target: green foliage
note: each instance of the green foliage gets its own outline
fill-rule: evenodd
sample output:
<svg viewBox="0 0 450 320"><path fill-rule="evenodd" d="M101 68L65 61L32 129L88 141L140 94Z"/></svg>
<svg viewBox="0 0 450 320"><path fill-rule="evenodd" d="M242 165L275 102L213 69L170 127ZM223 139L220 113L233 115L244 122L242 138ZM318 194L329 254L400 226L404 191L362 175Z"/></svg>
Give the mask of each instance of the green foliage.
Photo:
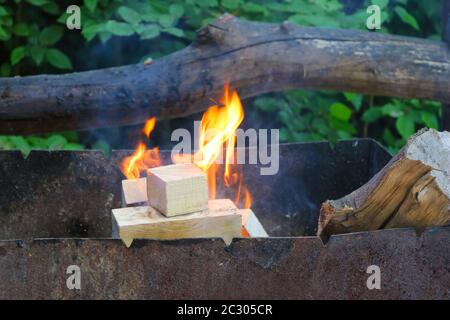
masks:
<svg viewBox="0 0 450 320"><path fill-rule="evenodd" d="M377 100L370 96L365 98L361 94L329 92L324 92L320 95L306 90L289 90L281 97L260 97L255 100L255 106L264 112L273 112L282 126L280 133L281 139L285 141L303 141L326 140L335 142L339 139L346 139L357 136L367 136L376 137L386 145L391 152L395 152L404 145L409 136L423 126L438 129L438 121L441 111L441 107L439 103L428 101L420 101L416 99L406 100L381 98ZM334 102L339 100L344 102Z"/></svg>
<svg viewBox="0 0 450 320"><path fill-rule="evenodd" d="M0 149L11 150L16 149L20 150L25 157L29 154L32 149L41 150L83 150L86 148L84 146L76 142L78 139L77 133L69 132L68 133L54 134L43 136L36 136L34 135L26 137L18 136L0 136Z"/></svg>
<svg viewBox="0 0 450 320"><path fill-rule="evenodd" d="M77 53L72 44L77 43L80 47L86 42L100 42L106 45L112 37L135 37L148 44L149 51L140 61L150 57L154 59L180 49L190 43L195 38L195 30L226 12L251 20L273 22L291 21L302 25L320 27L364 29L367 16L366 9L369 4L378 4L382 10L382 28L379 32L408 35L439 40L439 2L412 0L366 0L361 7L347 8L338 0L134 0L125 1L115 0L84 0L81 5L82 23L82 32L69 32L65 26L67 15L62 4L55 0L20 0L12 1L0 0L0 76L23 75L29 73L55 72L73 69L72 63ZM289 90L282 94L261 96L253 101L263 117L268 113L275 115L281 127L281 136L284 141L327 140L333 141L358 136L370 136L382 141L392 151L398 150L405 142L409 135L419 128L425 126L437 128L441 109L439 104L425 101L376 98L353 93L315 92L300 90ZM25 154L34 148L73 150L83 148L76 136L58 135L39 137L0 137L0 148L19 148ZM102 140L91 146L108 152L110 146ZM70 45L64 44L70 36Z"/></svg>
<svg viewBox="0 0 450 320"><path fill-rule="evenodd" d="M63 52L56 48L60 43L63 38L65 30L64 26L56 21L59 13L64 9L59 5L57 1L47 0L7 1L4 0L0 2L0 45L6 49L0 52L1 65L0 72L0 76L8 76L22 74L26 74L25 69L37 70L41 67L48 66L53 66L56 70L61 69L71 69L72 67L69 57ZM7 57L3 56L8 53Z"/></svg>
<svg viewBox="0 0 450 320"><path fill-rule="evenodd" d="M407 11L403 7L399 6L396 6L394 9L395 13L399 16L402 21L407 24L414 28L414 29L418 31L421 29L420 28L415 18Z"/></svg>

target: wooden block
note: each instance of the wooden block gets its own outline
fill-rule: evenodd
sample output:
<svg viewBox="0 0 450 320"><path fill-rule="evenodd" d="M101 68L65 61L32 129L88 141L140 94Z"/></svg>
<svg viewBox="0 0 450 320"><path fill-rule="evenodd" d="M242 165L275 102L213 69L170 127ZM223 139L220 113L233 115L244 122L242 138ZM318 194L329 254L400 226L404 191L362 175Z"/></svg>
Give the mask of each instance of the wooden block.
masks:
<svg viewBox="0 0 450 320"><path fill-rule="evenodd" d="M137 204L141 204L147 202L147 183L146 178L141 178L137 179L132 179L122 180L122 206L124 207Z"/></svg>
<svg viewBox="0 0 450 320"><path fill-rule="evenodd" d="M242 209L240 210L239 210L242 216L242 227L245 228L246 233L247 231L248 236L253 238L256 237L268 237L268 235L264 228L256 216L251 209Z"/></svg>
<svg viewBox="0 0 450 320"><path fill-rule="evenodd" d="M195 238L203 238L218 237L223 239L227 245L230 244L233 238L241 236L242 215L231 200L227 199L220 199L208 201L208 209L190 214L171 217L166 217L150 206L145 206L121 208L112 210L113 224L113 238L121 238L128 247L135 238L144 238L168 240L172 239Z"/></svg>
<svg viewBox="0 0 450 320"><path fill-rule="evenodd" d="M206 174L193 164L176 164L148 169L147 174L147 194L149 205L155 208L168 217L196 212L207 209L208 203L208 187Z"/></svg>

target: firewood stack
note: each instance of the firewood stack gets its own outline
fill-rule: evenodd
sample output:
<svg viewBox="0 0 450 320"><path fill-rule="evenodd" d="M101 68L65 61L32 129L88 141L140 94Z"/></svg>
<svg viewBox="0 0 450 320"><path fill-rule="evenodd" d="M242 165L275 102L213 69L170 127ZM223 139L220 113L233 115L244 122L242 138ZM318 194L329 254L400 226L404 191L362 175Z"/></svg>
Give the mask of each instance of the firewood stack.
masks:
<svg viewBox="0 0 450 320"><path fill-rule="evenodd" d="M252 211L248 209L238 209L231 200L227 199L208 200L208 188L206 174L193 164L176 164L148 169L146 178L122 181L122 191L124 208L112 209L113 237L122 239L128 248L135 238L170 239L220 237L228 244L235 238L247 235L254 237L266 237L267 234ZM135 206L129 205L147 203L147 205Z"/></svg>
<svg viewBox="0 0 450 320"><path fill-rule="evenodd" d="M318 235L326 239L332 234L336 234L392 228L412 227L421 233L426 227L441 226L450 224L450 133L437 131L432 129L426 129L418 132L410 138L406 145L388 164L367 183L343 198L336 200L328 200L322 204L318 226Z"/></svg>

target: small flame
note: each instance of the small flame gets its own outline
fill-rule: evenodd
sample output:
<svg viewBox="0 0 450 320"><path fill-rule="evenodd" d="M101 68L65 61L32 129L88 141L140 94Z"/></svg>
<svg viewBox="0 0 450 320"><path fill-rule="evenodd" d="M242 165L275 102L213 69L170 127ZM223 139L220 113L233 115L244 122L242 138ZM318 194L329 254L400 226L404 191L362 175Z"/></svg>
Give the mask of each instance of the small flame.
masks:
<svg viewBox="0 0 450 320"><path fill-rule="evenodd" d="M161 161L159 155L159 151L158 147L151 149L147 149L146 144L140 141L137 147L131 156L126 157L121 163L120 168L123 174L129 179L136 179L141 177L142 173L146 171L149 168L155 167L161 165ZM156 122L156 118L152 116L146 123L143 130L143 134L149 139L150 135L154 128Z"/></svg>
<svg viewBox="0 0 450 320"><path fill-rule="evenodd" d="M153 117L149 119L148 119L145 124L143 130L143 134L148 138L146 139L150 139L150 135L151 133L154 129L156 121L156 119L157 118Z"/></svg>

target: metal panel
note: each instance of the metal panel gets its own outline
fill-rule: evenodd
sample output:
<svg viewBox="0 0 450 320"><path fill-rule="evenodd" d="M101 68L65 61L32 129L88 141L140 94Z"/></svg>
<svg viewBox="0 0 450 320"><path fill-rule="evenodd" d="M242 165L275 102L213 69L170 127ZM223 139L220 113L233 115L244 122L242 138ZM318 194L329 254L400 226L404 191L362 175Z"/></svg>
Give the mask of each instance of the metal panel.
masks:
<svg viewBox="0 0 450 320"><path fill-rule="evenodd" d="M364 139L338 143L334 150L326 143L289 144L280 147L280 172L275 176L260 176L258 166L244 166L245 178L255 200L253 208L272 238L262 239L235 239L228 248L220 239L190 239L174 241L138 240L128 250L119 240L94 238L111 236L111 208L120 206L120 174L117 165L128 151L115 151L109 160L98 152L32 152L26 160L17 152L0 151L0 239L22 239L0 241L0 298L9 299L21 298L42 299L133 298L139 299L192 298L254 299L261 298L287 299L304 298L366 298L450 298L450 228L432 228L419 237L411 229L397 229L332 236L326 246L315 236L319 204L327 198L337 198L362 185L390 159L389 155L372 140ZM82 290L68 290L66 268L74 264L81 267ZM373 264L381 267L381 290L369 290L366 285L368 266ZM35 239L46 236L53 239ZM169 153L162 153L166 160Z"/></svg>

